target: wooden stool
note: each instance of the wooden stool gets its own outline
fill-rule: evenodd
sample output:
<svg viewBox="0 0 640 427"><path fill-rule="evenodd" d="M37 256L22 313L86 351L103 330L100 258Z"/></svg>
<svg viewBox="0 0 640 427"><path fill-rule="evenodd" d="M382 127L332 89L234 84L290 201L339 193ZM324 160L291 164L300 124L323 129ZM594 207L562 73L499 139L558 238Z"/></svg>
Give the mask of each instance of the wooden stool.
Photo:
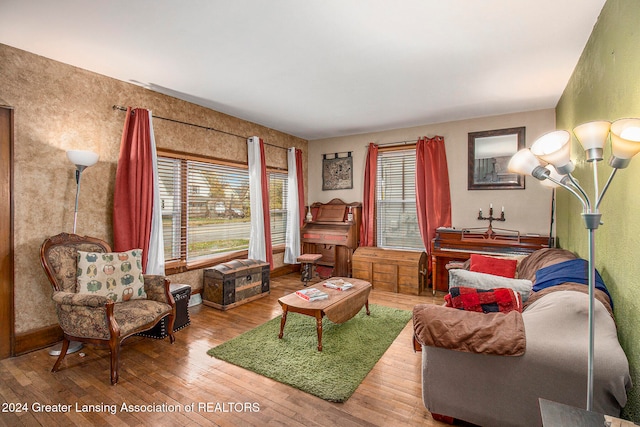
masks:
<svg viewBox="0 0 640 427"><path fill-rule="evenodd" d="M322 256L321 254L314 254L310 253L308 254L303 254L298 257L297 261L302 264L301 279L304 282L304 286L308 286L308 282L312 279L313 275L313 267L315 264Z"/></svg>

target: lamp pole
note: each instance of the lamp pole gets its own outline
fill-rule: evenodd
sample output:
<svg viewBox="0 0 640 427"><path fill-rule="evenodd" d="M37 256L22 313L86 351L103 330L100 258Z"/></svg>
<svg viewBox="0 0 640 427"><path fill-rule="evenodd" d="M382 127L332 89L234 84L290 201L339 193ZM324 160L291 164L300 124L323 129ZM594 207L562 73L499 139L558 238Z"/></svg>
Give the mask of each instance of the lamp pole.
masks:
<svg viewBox="0 0 640 427"><path fill-rule="evenodd" d="M589 315L588 324L589 341L588 358L587 400L586 409L591 411L593 406L594 363L594 308L595 286L595 231L598 227L600 223L601 213L583 213L583 217L588 231L588 247L589 245L588 260L589 276L588 280L589 292L589 304L588 311Z"/></svg>
<svg viewBox="0 0 640 427"><path fill-rule="evenodd" d="M76 232L77 226L78 206L80 191L81 176L83 171L88 166L82 165L76 165L75 178L76 178L77 188L76 187L75 205L74 216L73 231L74 235Z"/></svg>
<svg viewBox="0 0 640 427"><path fill-rule="evenodd" d="M586 194L573 177L569 174L570 181L578 190L582 194L584 198L580 197L576 191L568 185L551 177L546 178L568 190L583 203L583 211L582 215L588 234L588 269L589 273L588 280L588 350L587 393L586 409L590 412L593 408L594 361L594 306L596 274L595 261L595 231L600 226L602 214L598 212L595 206L595 210ZM594 185L595 191L598 191L597 176L594 172ZM599 198L600 201L605 192Z"/></svg>

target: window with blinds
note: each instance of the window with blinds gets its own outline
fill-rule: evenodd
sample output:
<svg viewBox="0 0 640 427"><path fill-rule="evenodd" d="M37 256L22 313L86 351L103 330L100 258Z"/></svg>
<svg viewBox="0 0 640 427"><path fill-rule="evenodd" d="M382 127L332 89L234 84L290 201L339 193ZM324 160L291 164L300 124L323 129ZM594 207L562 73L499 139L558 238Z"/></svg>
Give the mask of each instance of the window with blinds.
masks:
<svg viewBox="0 0 640 427"><path fill-rule="evenodd" d="M184 208L182 194L183 181L186 182L182 175L182 164L181 160L177 159L158 157L159 190L160 194L161 204L165 258L165 262L176 261L180 260L186 252L186 247L182 246L187 240L182 238L183 232L183 224L184 222L186 231L186 222L183 218L182 213L187 211Z"/></svg>
<svg viewBox="0 0 640 427"><path fill-rule="evenodd" d="M165 250L165 261L187 263L200 261L247 249L249 245L250 226L249 175L246 166L236 166L203 159L202 161L164 156L160 155L158 161ZM268 173L269 182L272 240L273 245L283 243L286 227L286 201L287 175L282 173Z"/></svg>
<svg viewBox="0 0 640 427"><path fill-rule="evenodd" d="M415 186L415 172L416 166L415 149L379 152L378 157L376 191L377 246L385 248L425 250L420 236L417 220Z"/></svg>
<svg viewBox="0 0 640 427"><path fill-rule="evenodd" d="M268 175L269 183L270 222L271 228L272 245L285 244L287 217L288 174L284 173L279 173L273 172Z"/></svg>

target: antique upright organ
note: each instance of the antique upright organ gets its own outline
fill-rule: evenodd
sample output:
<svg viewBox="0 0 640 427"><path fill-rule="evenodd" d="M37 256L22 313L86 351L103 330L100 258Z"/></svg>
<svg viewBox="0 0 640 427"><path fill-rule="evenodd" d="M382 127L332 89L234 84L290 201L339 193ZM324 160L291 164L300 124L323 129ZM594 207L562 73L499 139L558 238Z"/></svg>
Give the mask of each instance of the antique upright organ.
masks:
<svg viewBox="0 0 640 427"><path fill-rule="evenodd" d="M357 202L351 203L346 203L339 199L334 199L324 204L316 202L311 205L312 221L304 223L301 230L302 253L310 253L321 254L322 258L315 264L332 268L332 276L351 277L351 269L353 253L358 246L361 217L361 203Z"/></svg>

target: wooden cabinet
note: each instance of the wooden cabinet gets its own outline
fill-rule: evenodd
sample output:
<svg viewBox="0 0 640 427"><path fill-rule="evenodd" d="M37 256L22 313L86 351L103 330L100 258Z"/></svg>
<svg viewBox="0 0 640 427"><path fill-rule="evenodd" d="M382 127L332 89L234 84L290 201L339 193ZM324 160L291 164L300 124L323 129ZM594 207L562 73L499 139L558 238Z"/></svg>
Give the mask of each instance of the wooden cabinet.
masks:
<svg viewBox="0 0 640 427"><path fill-rule="evenodd" d="M425 252L396 250L373 247L359 247L353 255L352 268L353 277L371 282L373 289L407 294L420 295L426 288L427 262L427 256Z"/></svg>

